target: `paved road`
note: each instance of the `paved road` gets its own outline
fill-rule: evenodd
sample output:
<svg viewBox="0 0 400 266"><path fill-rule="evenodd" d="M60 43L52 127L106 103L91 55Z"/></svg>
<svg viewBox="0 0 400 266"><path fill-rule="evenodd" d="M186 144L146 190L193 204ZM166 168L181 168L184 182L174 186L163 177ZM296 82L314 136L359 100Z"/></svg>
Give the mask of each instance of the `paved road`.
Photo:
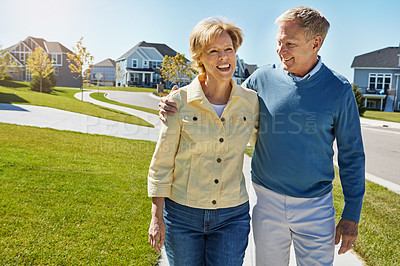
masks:
<svg viewBox="0 0 400 266"><path fill-rule="evenodd" d="M361 118L362 131L364 146L366 157L366 179L385 187L399 194L400 194L400 164L397 162L400 154L400 123L396 123L373 120L365 119ZM334 160L337 165L337 159L336 157L337 153L336 142L334 145L335 155Z"/></svg>
<svg viewBox="0 0 400 266"><path fill-rule="evenodd" d="M383 128L364 126L362 130L366 159L366 172L385 179L394 183L400 185L400 131L390 130Z"/></svg>
<svg viewBox="0 0 400 266"><path fill-rule="evenodd" d="M135 106L145 107L153 109L158 110L158 107L159 99L155 97L152 93L140 92L134 92L114 91L106 91L107 95L106 96L108 99L123 103L128 104Z"/></svg>

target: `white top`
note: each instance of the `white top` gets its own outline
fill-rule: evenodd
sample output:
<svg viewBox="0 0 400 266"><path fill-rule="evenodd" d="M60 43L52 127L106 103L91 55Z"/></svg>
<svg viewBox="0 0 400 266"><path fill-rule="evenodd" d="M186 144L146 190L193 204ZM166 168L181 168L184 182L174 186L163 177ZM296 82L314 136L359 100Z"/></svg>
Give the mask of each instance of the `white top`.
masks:
<svg viewBox="0 0 400 266"><path fill-rule="evenodd" d="M218 117L221 117L222 113L223 113L224 109L226 106L226 104L220 105L212 104L211 102L211 104L218 115Z"/></svg>

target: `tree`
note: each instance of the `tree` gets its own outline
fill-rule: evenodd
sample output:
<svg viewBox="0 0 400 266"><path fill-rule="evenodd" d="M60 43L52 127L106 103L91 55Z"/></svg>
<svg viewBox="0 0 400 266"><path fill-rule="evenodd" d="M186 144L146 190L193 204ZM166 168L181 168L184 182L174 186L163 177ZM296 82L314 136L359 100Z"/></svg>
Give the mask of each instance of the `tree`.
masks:
<svg viewBox="0 0 400 266"><path fill-rule="evenodd" d="M84 47L82 43L83 38L82 36L73 49L73 53L67 53L68 58L67 58L71 72L77 74L74 78L77 79L81 78L85 78L87 76L91 77L90 76L90 70L93 64L93 61L94 57L88 52L86 47ZM85 69L89 71L85 72ZM82 86L81 89L82 91ZM82 96L83 98L83 93Z"/></svg>
<svg viewBox="0 0 400 266"><path fill-rule="evenodd" d="M183 83L185 83L190 81L194 78L197 73L194 69L190 67L189 63L186 59L183 54L177 53L175 57L171 57L167 55L165 56L161 65L161 75L164 81L169 81L174 84L178 84L179 87Z"/></svg>
<svg viewBox="0 0 400 266"><path fill-rule="evenodd" d="M363 116L364 113L366 109L365 108L365 98L362 93L360 89L359 89L357 85L353 84L352 85L353 93L354 93L358 108L359 116Z"/></svg>
<svg viewBox="0 0 400 266"><path fill-rule="evenodd" d="M116 81L116 86L119 87L122 83L125 75L125 71L119 62L118 64L117 62L116 67L115 75Z"/></svg>
<svg viewBox="0 0 400 266"><path fill-rule="evenodd" d="M32 54L31 54L27 60L26 64L32 76L37 77L40 81L40 92L42 92L42 87L43 79L47 77L48 75L54 71L53 62L49 58L47 54L42 51L44 50L40 47L36 47Z"/></svg>
<svg viewBox="0 0 400 266"><path fill-rule="evenodd" d="M0 47L0 80L5 79L10 79L9 71L18 72L19 70L18 65L12 58L11 54L5 50L1 49L1 44Z"/></svg>

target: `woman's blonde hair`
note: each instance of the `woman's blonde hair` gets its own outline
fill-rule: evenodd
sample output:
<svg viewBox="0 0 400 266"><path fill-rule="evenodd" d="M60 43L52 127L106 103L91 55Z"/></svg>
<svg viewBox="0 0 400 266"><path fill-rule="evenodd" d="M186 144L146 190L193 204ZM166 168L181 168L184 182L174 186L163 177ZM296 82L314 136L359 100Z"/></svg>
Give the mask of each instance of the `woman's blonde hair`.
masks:
<svg viewBox="0 0 400 266"><path fill-rule="evenodd" d="M242 30L234 25L232 22L228 22L227 18L215 17L211 17L202 20L196 25L192 31L189 39L190 45L190 55L194 60L192 63L193 67L201 73L205 73L205 69L203 65L199 63L199 59L206 46L215 40L221 33L225 32L231 37L234 50L236 51L242 45L243 37Z"/></svg>
<svg viewBox="0 0 400 266"><path fill-rule="evenodd" d="M317 36L321 36L323 42L327 34L330 25L326 18L322 14L316 10L308 7L301 6L299 7L293 8L287 11L280 16L276 19L275 23L280 24L287 22L298 21L299 25L304 31L307 40L310 40Z"/></svg>

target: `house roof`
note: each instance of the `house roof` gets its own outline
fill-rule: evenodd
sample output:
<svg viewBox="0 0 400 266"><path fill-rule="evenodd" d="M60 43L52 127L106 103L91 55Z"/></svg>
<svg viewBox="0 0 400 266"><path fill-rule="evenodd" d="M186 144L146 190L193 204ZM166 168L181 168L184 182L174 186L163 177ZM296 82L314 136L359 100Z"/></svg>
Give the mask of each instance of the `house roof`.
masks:
<svg viewBox="0 0 400 266"><path fill-rule="evenodd" d="M48 53L72 53L72 51L71 51L67 48L61 44L57 42L46 42L45 40L46 49Z"/></svg>
<svg viewBox="0 0 400 266"><path fill-rule="evenodd" d="M44 49L45 49L45 45L44 44L46 41L42 38L37 38L29 36L25 39L25 43L26 43L26 39L31 38L33 40L40 46Z"/></svg>
<svg viewBox="0 0 400 266"><path fill-rule="evenodd" d="M371 67L394 68L399 68L399 61L400 47L388 47L361 55L355 57L351 66L352 68L363 67Z"/></svg>
<svg viewBox="0 0 400 266"><path fill-rule="evenodd" d="M108 58L104 60L95 64L94 63L94 67L115 67L116 65L115 61L109 58Z"/></svg>
<svg viewBox="0 0 400 266"><path fill-rule="evenodd" d="M18 45L18 44L22 42L32 50L33 50L33 47L29 46L27 41L29 38L36 42L36 43L48 53L72 53L71 51L60 43L58 42L49 42L45 40L45 39L28 36L24 41L18 42L18 43L7 48L4 50L11 51Z"/></svg>
<svg viewBox="0 0 400 266"><path fill-rule="evenodd" d="M250 76L257 68L257 65L255 64L246 64L245 62L246 69L248 70Z"/></svg>
<svg viewBox="0 0 400 266"><path fill-rule="evenodd" d="M125 53L117 59L117 61L125 58L132 54L132 53L140 47L152 47L156 49L163 57L166 55L170 56L174 56L178 53L177 52L165 44L155 43L148 43L144 41L143 41L141 42L140 42Z"/></svg>

